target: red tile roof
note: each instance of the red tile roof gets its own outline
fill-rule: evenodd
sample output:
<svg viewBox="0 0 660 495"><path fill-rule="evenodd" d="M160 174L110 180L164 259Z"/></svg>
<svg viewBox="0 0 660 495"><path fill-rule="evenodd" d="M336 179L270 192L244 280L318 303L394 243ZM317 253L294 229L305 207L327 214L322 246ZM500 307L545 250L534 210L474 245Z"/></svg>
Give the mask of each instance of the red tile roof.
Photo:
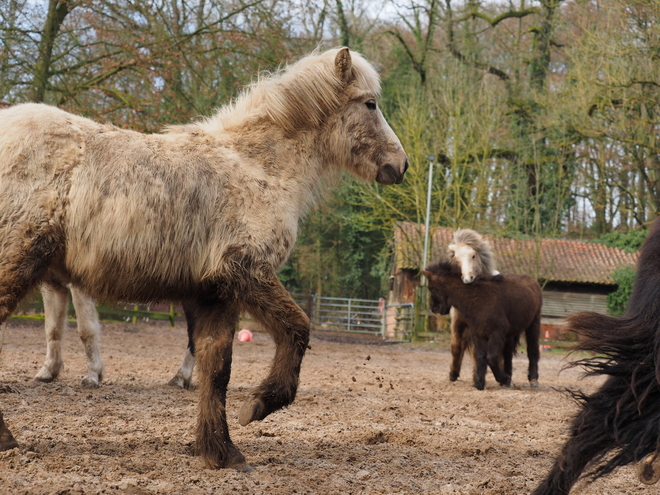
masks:
<svg viewBox="0 0 660 495"><path fill-rule="evenodd" d="M602 244L564 239L522 239L506 238L480 233L489 242L495 255L497 269L503 273L529 274L540 280L614 285L611 273L618 268L625 266L634 267L639 253L629 254L620 249L606 246ZM425 226L404 221L395 228L395 270L406 269L418 269L422 256ZM439 227L434 230L431 241L431 253L428 259L428 263L447 258L447 247L453 240L454 229Z"/></svg>

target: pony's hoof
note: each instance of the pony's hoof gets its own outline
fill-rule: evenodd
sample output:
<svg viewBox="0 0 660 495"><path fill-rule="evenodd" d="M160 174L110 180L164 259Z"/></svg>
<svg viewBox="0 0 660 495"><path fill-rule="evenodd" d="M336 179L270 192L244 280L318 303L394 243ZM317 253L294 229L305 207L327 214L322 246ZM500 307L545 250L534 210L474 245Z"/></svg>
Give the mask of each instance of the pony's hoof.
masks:
<svg viewBox="0 0 660 495"><path fill-rule="evenodd" d="M537 379L534 379L529 381L531 389L532 388L537 388L539 387L539 383Z"/></svg>
<svg viewBox="0 0 660 495"><path fill-rule="evenodd" d="M449 376L449 380L452 382L458 381L457 380L460 374L456 373L450 372Z"/></svg>
<svg viewBox="0 0 660 495"><path fill-rule="evenodd" d="M234 469L239 472L248 473L254 472L255 470L254 468L245 462L242 462L244 463L232 466L230 466Z"/></svg>
<svg viewBox="0 0 660 495"><path fill-rule="evenodd" d="M54 381L56 377L57 376L53 374L45 367L44 367L35 375L34 380L45 383L50 383Z"/></svg>
<svg viewBox="0 0 660 495"><path fill-rule="evenodd" d="M0 422L2 423L0 426L0 452L10 450L18 447L18 443L5 425L0 412Z"/></svg>
<svg viewBox="0 0 660 495"><path fill-rule="evenodd" d="M81 381L81 385L83 388L90 389L96 389L100 387L99 381L92 378L86 377L84 377Z"/></svg>
<svg viewBox="0 0 660 495"><path fill-rule="evenodd" d="M657 451L646 456L640 463L638 467L638 477L639 481L645 484L650 485L654 484L660 480L660 458Z"/></svg>
<svg viewBox="0 0 660 495"><path fill-rule="evenodd" d="M239 412L239 423L241 426L245 426L253 421L262 419L266 416L264 403L259 399L254 397L247 400L242 406Z"/></svg>
<svg viewBox="0 0 660 495"><path fill-rule="evenodd" d="M168 382L168 386L178 387L185 390L190 390L190 387L191 383L180 375L176 375Z"/></svg>

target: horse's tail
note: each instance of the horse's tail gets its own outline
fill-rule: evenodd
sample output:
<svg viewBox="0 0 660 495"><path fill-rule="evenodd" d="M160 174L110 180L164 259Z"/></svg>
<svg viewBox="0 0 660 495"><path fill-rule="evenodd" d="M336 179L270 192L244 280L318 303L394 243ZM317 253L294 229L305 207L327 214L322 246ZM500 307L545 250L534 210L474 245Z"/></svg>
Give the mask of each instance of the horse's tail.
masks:
<svg viewBox="0 0 660 495"><path fill-rule="evenodd" d="M568 319L568 328L578 334L579 342L573 350L594 352L595 355L572 362L569 366L581 366L591 375L604 375L609 377L598 391L589 396L580 392L571 392L574 398L583 405L572 421L570 438L564 446L550 474L534 494L567 493L586 467L592 465L591 475L595 478L608 474L618 467L641 460L645 455L660 450L660 383L657 372L656 334L660 324L660 319L652 318L632 305L625 316L613 317L591 312L582 312L571 315ZM613 449L613 453L601 466L595 466Z"/></svg>

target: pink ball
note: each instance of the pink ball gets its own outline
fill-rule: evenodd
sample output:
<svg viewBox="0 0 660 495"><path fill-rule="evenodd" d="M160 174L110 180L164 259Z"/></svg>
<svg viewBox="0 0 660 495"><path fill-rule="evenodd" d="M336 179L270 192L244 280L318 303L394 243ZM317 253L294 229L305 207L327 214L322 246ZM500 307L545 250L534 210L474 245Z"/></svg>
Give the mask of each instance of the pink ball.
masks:
<svg viewBox="0 0 660 495"><path fill-rule="evenodd" d="M247 342L251 341L253 337L252 332L248 329L241 329L238 333L238 340L243 342Z"/></svg>

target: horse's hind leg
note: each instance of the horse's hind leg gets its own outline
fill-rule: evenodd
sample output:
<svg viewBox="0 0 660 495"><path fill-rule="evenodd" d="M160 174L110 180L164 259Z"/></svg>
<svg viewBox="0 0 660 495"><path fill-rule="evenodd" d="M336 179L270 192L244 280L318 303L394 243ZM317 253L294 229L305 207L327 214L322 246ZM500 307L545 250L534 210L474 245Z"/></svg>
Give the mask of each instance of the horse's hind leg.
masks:
<svg viewBox="0 0 660 495"><path fill-rule="evenodd" d="M4 232L0 224L0 235L7 234L0 241L0 325L2 325L16 308L21 299L41 281L53 257L59 248L57 235L35 235L34 231L38 228L34 225L26 226L22 236L13 231ZM11 449L16 446L16 442L0 416L0 451Z"/></svg>
<svg viewBox="0 0 660 495"><path fill-rule="evenodd" d="M3 416L0 411L0 451L4 451L19 447L15 439L6 425Z"/></svg>
<svg viewBox="0 0 660 495"><path fill-rule="evenodd" d="M75 287L71 288L72 299L76 314L78 332L85 349L87 360L87 374L82 380L82 386L88 388L98 388L103 377L104 365L101 357L100 344L100 339L101 327L95 305L94 301L88 296L79 292Z"/></svg>
<svg viewBox="0 0 660 495"><path fill-rule="evenodd" d="M231 467L243 471L252 470L245 462L245 458L231 441L226 421L226 394L231 370L233 337L239 314L238 308L230 304L201 302L191 307L195 316L195 346L198 364L200 399L200 407L196 435L196 446L206 466L214 469Z"/></svg>
<svg viewBox="0 0 660 495"><path fill-rule="evenodd" d="M239 414L239 423L244 426L253 421L263 419L271 413L290 404L295 398L298 386L301 363L309 342L309 320L306 314L302 311L279 281L273 272L260 281L260 286L247 296L248 302L247 310L262 326L268 330L276 345L276 350L269 374L253 392L251 397L243 404Z"/></svg>
<svg viewBox="0 0 660 495"><path fill-rule="evenodd" d="M173 378L167 384L171 386L176 386L188 390L190 389L195 362L195 345L194 341L195 323L194 312L189 303L185 302L184 301L183 308L187 323L188 345L182 362L179 369Z"/></svg>
<svg viewBox="0 0 660 495"><path fill-rule="evenodd" d="M540 333L540 314L526 330L526 339L528 359L529 363L528 372L528 379L531 387L538 387L538 364L540 357L540 349L539 345Z"/></svg>
<svg viewBox="0 0 660 495"><path fill-rule="evenodd" d="M44 307L45 323L46 345L47 343L46 356L43 366L35 376L35 380L49 383L56 379L59 375L63 366L63 362L61 348L61 343L67 320L68 294L67 287L50 277L41 285L41 291Z"/></svg>

